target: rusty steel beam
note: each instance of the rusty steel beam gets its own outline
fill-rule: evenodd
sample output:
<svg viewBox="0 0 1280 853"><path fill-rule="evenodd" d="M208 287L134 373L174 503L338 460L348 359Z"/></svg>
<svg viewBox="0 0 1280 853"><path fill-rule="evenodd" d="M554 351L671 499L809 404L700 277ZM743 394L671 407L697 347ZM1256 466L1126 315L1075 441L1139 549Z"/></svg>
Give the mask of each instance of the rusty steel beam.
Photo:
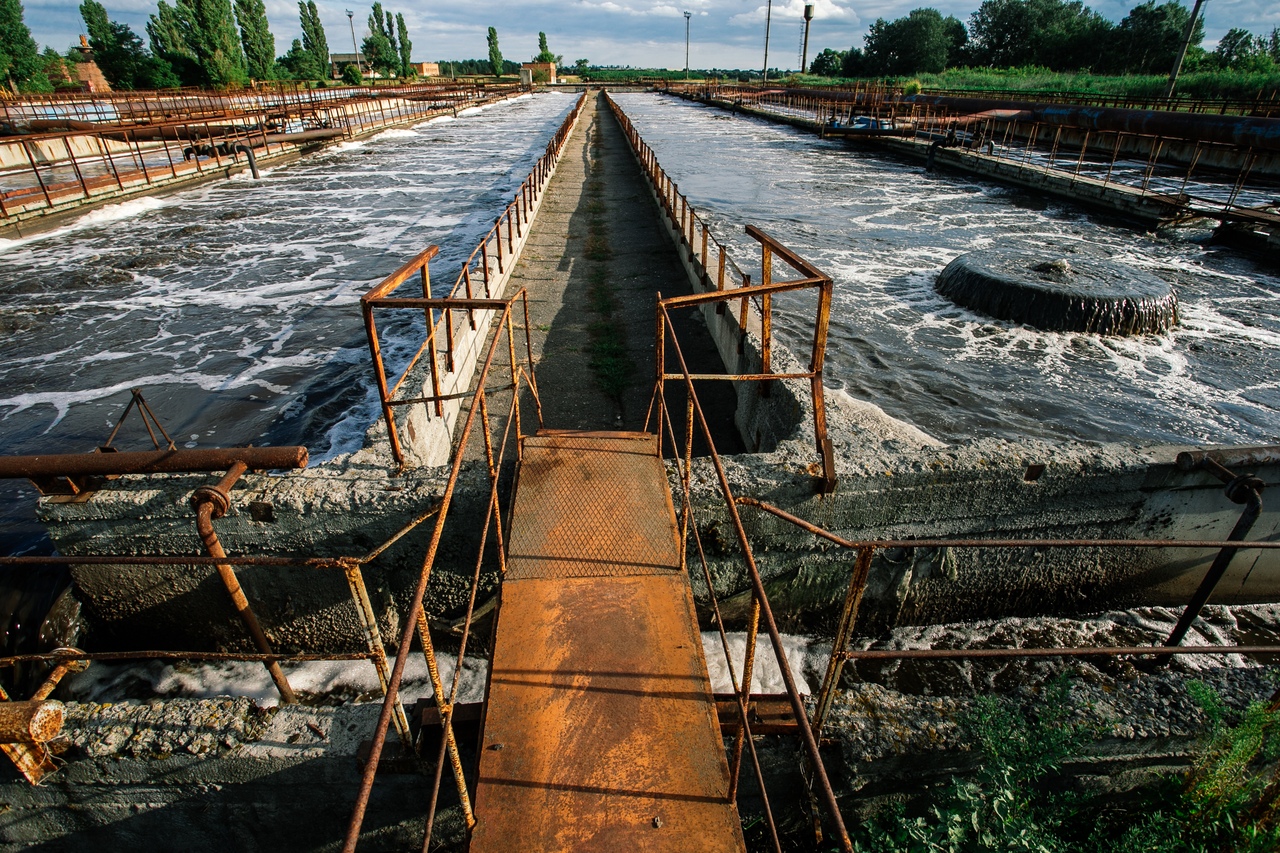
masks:
<svg viewBox="0 0 1280 853"><path fill-rule="evenodd" d="M257 448L228 448L63 454L46 454L22 456L0 456L0 479L26 478L35 480L61 477L112 476L134 474L179 473L225 471L240 461L250 469L298 469L307 467L308 451L303 446Z"/></svg>

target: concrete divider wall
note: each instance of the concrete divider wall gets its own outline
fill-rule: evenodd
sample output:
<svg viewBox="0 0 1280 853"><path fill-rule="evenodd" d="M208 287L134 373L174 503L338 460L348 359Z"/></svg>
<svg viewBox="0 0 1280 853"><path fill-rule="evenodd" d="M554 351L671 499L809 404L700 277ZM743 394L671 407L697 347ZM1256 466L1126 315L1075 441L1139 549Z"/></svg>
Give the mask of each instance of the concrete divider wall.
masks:
<svg viewBox="0 0 1280 853"><path fill-rule="evenodd" d="M779 442L792 437L812 423L812 396L807 384L794 380L771 381L767 390L762 382L734 380L736 398L735 423L746 447L755 453L774 450ZM749 375L764 373L762 351L762 324L760 315L751 302L745 306L746 322L742 322L744 307L740 300L728 300L721 314L714 303L697 307L714 342L727 373ZM682 229L679 219L666 208L660 191L629 133L624 134L655 204L662 213L662 224L672 241L694 293L716 292L716 283ZM771 345L772 372L798 372L806 370L789 350L774 341ZM674 355L668 355L668 373L679 373ZM608 99L615 115L626 116L616 102ZM695 209L689 204L690 217Z"/></svg>
<svg viewBox="0 0 1280 853"><path fill-rule="evenodd" d="M529 180L532 190L532 198L522 225L518 225L514 215L507 220L506 237L502 223L507 217L507 210L498 219L495 228L482 242L482 251L493 258L487 293L474 292L476 298L504 299L507 285L524 248L546 194L546 188L554 175L564 143L577 125L583 101L582 97L557 134L559 142L554 155L547 158L548 167L541 182ZM443 402L443 415L436 415L433 406L421 403L399 408L397 428L407 464L415 466L443 466L451 460L453 438L464 400L460 396ZM455 349L454 370L448 371L441 366L440 395L462 395L469 390L486 347L492 321L499 313L495 310L475 311L475 329L455 323L454 344ZM434 395L429 364L420 363L404 384L419 391L415 396L424 397ZM502 265L498 266L496 242L505 244ZM484 283L473 275L473 291L484 291Z"/></svg>

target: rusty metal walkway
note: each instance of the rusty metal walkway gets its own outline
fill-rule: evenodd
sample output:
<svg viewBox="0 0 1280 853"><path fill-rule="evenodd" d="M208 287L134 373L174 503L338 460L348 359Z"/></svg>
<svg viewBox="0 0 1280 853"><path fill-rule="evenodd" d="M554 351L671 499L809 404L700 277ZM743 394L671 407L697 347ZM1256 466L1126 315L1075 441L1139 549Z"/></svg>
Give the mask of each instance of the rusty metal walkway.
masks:
<svg viewBox="0 0 1280 853"><path fill-rule="evenodd" d="M687 574L682 570L675 515L656 436L640 433L542 433L525 440L512 516L508 568L503 585L475 804L477 821L470 846L472 852L565 850L744 851L738 809L729 797L729 775Z"/></svg>

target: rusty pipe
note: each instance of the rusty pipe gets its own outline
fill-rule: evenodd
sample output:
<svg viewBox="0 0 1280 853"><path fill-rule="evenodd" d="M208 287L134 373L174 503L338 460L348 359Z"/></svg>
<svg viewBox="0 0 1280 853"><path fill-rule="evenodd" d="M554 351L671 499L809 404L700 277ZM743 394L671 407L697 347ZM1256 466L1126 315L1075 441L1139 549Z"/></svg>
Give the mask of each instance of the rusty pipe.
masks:
<svg viewBox="0 0 1280 853"><path fill-rule="evenodd" d="M62 702L51 700L34 700L19 702L0 702L0 744L42 744L54 739L61 731L64 718L64 708Z"/></svg>
<svg viewBox="0 0 1280 853"><path fill-rule="evenodd" d="M21 456L0 456L0 479L66 477L225 471L240 461L249 469L306 468L309 454L304 446L256 448L225 448L141 451L102 453L44 454Z"/></svg>
<svg viewBox="0 0 1280 853"><path fill-rule="evenodd" d="M197 513L197 530L209 555L216 559L225 559L227 555L222 547L212 524L213 519L222 517L229 508L229 489L247 469L245 462L234 462L218 485L201 487L193 494L191 501ZM244 623L259 650L265 654L272 654L270 643L249 604L232 566L225 563L217 563L216 568L238 614ZM265 665L285 704L297 704L297 698L277 661L271 658Z"/></svg>

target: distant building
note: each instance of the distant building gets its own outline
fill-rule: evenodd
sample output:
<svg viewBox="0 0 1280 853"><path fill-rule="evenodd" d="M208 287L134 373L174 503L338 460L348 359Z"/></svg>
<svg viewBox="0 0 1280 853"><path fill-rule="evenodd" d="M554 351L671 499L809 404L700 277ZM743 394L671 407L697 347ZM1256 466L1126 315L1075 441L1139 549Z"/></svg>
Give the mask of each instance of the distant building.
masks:
<svg viewBox="0 0 1280 853"><path fill-rule="evenodd" d="M361 54L330 53L331 75L332 79L340 79L345 66L359 64L364 76L371 76L372 72L365 57Z"/></svg>
<svg viewBox="0 0 1280 853"><path fill-rule="evenodd" d="M529 71L534 82L545 82L551 84L557 83L557 67L555 63L546 63L531 62L522 64L522 69Z"/></svg>
<svg viewBox="0 0 1280 853"><path fill-rule="evenodd" d="M411 63L412 70L420 77L436 77L441 76L439 63L431 62Z"/></svg>

